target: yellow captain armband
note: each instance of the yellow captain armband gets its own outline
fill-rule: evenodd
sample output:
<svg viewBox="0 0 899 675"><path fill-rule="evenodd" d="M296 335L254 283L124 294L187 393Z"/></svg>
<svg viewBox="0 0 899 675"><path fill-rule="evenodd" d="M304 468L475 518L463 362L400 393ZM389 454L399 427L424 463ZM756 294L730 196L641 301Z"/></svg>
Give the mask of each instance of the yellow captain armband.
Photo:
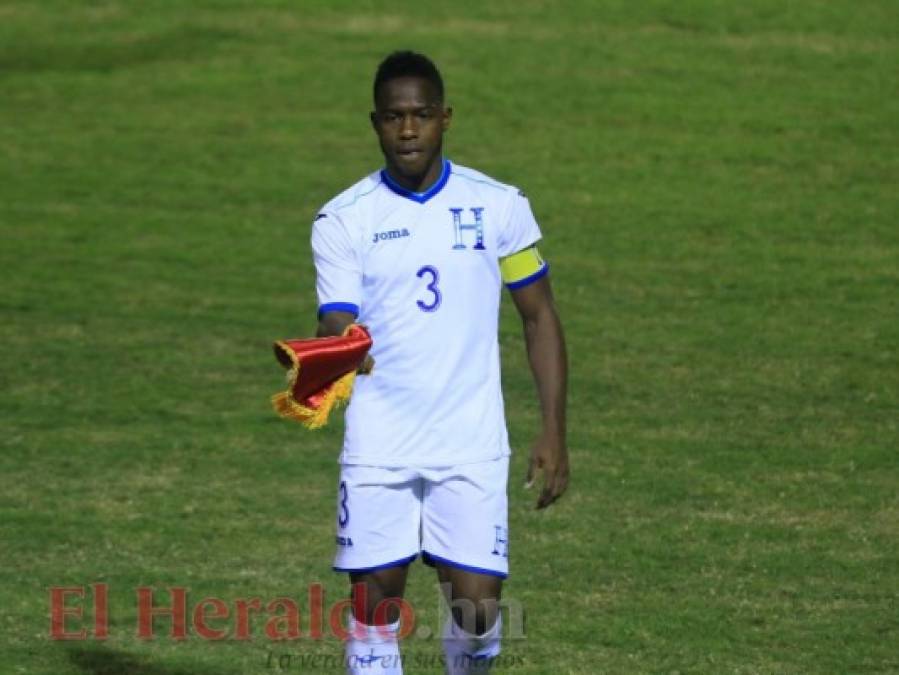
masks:
<svg viewBox="0 0 899 675"><path fill-rule="evenodd" d="M499 260L502 279L505 284L511 291L526 286L544 276L550 270L547 262L543 259L535 246L532 246Z"/></svg>

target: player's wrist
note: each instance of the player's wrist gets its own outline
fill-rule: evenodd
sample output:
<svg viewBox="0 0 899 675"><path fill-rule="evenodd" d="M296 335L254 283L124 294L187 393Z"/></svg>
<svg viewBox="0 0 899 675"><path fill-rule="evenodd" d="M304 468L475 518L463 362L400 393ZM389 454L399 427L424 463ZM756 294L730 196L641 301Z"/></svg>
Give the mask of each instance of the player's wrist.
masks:
<svg viewBox="0 0 899 675"><path fill-rule="evenodd" d="M544 420L542 427L542 432L541 436L545 439L552 441L564 447L566 438L565 424L554 421L548 421Z"/></svg>

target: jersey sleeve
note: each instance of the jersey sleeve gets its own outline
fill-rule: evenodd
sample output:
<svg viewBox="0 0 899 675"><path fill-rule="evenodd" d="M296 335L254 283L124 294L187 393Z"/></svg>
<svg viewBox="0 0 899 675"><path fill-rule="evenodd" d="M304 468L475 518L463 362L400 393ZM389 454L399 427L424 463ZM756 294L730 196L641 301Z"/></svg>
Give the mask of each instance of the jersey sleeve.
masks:
<svg viewBox="0 0 899 675"><path fill-rule="evenodd" d="M359 315L361 303L362 273L359 255L353 243L353 239L345 225L335 214L324 212L318 214L312 228L311 242L316 273L316 289L319 305L318 312L319 316L329 311L341 311Z"/></svg>
<svg viewBox="0 0 899 675"><path fill-rule="evenodd" d="M509 209L507 221L502 229L498 242L498 257L504 258L531 246L541 238L541 232L533 214L528 200L522 191L518 191L512 198L512 202Z"/></svg>

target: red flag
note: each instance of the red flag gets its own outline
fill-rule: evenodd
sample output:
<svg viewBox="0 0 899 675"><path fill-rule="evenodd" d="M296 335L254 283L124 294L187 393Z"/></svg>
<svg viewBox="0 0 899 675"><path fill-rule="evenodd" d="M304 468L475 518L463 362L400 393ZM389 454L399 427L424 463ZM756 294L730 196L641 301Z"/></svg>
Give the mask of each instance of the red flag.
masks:
<svg viewBox="0 0 899 675"><path fill-rule="evenodd" d="M274 345L275 357L288 370L288 390L272 396L273 407L281 416L299 421L310 429L318 428L327 423L329 413L333 406L349 399L356 371L363 362L372 344L371 336L363 326L351 324L342 336L278 341Z"/></svg>

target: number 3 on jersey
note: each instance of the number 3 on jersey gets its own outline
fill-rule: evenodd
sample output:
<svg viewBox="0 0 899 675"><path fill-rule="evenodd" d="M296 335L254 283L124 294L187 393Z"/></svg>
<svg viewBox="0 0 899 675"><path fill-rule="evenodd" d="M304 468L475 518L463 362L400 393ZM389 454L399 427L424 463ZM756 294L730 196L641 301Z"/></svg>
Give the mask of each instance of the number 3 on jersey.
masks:
<svg viewBox="0 0 899 675"><path fill-rule="evenodd" d="M438 308L441 302L442 295L438 287L439 277L438 269L430 265L425 265L417 271L416 276L421 279L429 277L429 282L425 288L433 295L424 299L417 300L417 305L423 312L433 312Z"/></svg>
<svg viewBox="0 0 899 675"><path fill-rule="evenodd" d="M338 525L342 528L346 527L349 521L348 498L348 493L346 481L341 481L339 485L340 500L339 501Z"/></svg>

